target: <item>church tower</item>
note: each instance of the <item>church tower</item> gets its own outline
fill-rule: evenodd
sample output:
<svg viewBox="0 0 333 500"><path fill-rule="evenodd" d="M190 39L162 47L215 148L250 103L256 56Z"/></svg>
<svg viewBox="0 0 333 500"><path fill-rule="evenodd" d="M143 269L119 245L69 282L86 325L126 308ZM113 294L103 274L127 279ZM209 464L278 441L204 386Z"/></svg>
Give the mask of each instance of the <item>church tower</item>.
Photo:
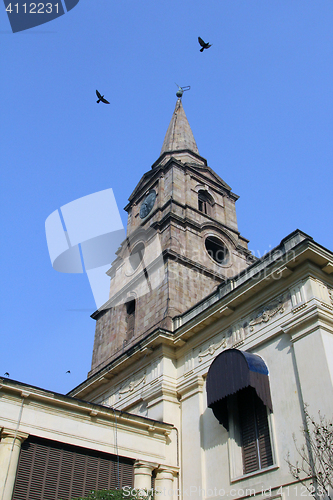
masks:
<svg viewBox="0 0 333 500"><path fill-rule="evenodd" d="M239 234L237 222L235 204L238 198L227 184L207 165L207 161L199 155L198 148L183 108L182 101L178 98L163 144L160 156L148 172L144 174L129 198L129 202L125 209L128 213L127 237L117 252L117 257L108 273L110 277L110 297L108 302L92 315L96 322L96 328L92 364L90 375L94 374L124 352L130 350L132 346L155 331L172 331L173 319L186 311L212 292L220 283L237 274L253 262L254 258L248 249L248 241Z"/></svg>

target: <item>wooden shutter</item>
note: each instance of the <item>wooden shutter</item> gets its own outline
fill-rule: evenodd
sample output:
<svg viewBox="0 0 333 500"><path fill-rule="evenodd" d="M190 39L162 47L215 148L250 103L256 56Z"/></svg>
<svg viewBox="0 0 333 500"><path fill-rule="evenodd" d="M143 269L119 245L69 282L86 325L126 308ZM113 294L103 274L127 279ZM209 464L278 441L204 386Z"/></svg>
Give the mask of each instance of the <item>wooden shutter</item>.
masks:
<svg viewBox="0 0 333 500"><path fill-rule="evenodd" d="M12 500L66 500L87 495L91 490L114 489L118 487L118 457L56 442L37 438L31 436L22 444ZM133 486L133 461L119 456L119 487L128 486Z"/></svg>
<svg viewBox="0 0 333 500"><path fill-rule="evenodd" d="M270 438L269 428L267 414L267 410L260 398L256 397L255 401L256 421L257 425L258 441L258 445L260 461L260 468L264 468L269 466L273 464L273 459Z"/></svg>
<svg viewBox="0 0 333 500"><path fill-rule="evenodd" d="M242 442L243 468L244 474L252 472L272 465L273 461L266 407L258 396L253 388L248 388L238 393L238 402L239 414L240 430Z"/></svg>
<svg viewBox="0 0 333 500"><path fill-rule="evenodd" d="M239 415L240 429L242 444L243 466L243 470L244 474L259 470L259 460L256 435L255 415L252 391L248 390L241 391L238 395L239 407Z"/></svg>

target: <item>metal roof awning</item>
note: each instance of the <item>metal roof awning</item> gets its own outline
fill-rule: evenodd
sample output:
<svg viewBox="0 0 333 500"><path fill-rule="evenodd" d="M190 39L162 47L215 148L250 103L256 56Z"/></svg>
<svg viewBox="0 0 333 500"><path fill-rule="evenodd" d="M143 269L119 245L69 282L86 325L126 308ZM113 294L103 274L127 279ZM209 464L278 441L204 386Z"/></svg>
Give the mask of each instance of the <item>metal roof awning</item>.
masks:
<svg viewBox="0 0 333 500"><path fill-rule="evenodd" d="M228 430L228 415L227 400L228 396L248 387L252 387L258 396L267 407L272 411L272 406L267 366L261 357L258 355L234 349L227 349L217 356L210 367L208 372L206 389L207 393L207 406L212 409L215 416L224 427Z"/></svg>

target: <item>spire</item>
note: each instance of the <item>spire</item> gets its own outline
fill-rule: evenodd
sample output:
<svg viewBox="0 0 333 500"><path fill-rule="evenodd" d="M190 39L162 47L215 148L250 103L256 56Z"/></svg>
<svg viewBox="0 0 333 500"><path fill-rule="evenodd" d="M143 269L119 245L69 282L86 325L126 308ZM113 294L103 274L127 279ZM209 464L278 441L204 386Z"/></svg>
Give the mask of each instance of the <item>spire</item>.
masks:
<svg viewBox="0 0 333 500"><path fill-rule="evenodd" d="M197 146L191 129L183 108L181 99L178 98L174 112L167 131L164 140L161 152L161 155L166 152L170 152L188 149L197 154L199 154Z"/></svg>

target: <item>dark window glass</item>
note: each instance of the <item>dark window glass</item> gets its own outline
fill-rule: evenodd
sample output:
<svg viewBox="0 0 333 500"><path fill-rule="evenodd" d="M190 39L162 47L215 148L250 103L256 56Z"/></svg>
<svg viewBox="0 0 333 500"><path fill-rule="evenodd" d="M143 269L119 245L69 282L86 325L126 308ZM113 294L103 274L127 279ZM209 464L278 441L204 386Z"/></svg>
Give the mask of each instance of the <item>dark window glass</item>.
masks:
<svg viewBox="0 0 333 500"><path fill-rule="evenodd" d="M127 321L127 340L134 336L135 318L135 300L132 300L126 303Z"/></svg>
<svg viewBox="0 0 333 500"><path fill-rule="evenodd" d="M211 257L219 264L226 264L228 261L229 257L229 253L227 248L218 238L211 236L210 236L206 238L205 242L205 246L208 253L210 257Z"/></svg>
<svg viewBox="0 0 333 500"><path fill-rule="evenodd" d="M211 215L211 208L213 203L213 199L210 196L206 191L200 190L198 193L198 210L204 213L205 214Z"/></svg>

